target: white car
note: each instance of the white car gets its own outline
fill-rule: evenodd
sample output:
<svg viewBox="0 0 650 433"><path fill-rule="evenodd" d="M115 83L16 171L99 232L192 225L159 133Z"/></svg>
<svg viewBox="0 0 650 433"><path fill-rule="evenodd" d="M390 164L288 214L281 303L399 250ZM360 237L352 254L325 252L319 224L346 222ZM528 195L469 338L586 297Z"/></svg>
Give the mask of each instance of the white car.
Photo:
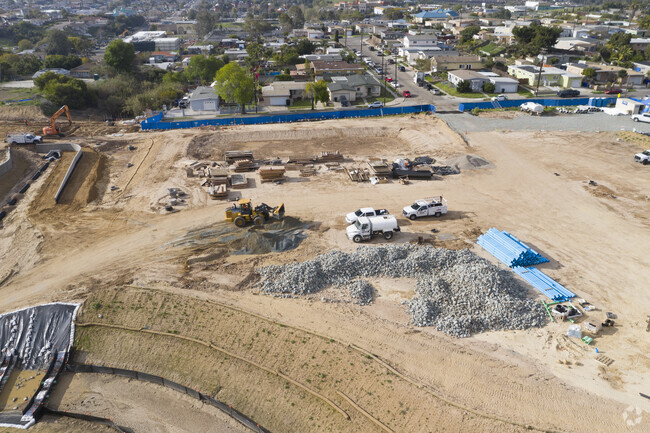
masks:
<svg viewBox="0 0 650 433"><path fill-rule="evenodd" d="M403 215L412 220L420 217L431 216L439 217L442 215L447 213L447 201L441 196L434 197L417 200L411 205L403 208Z"/></svg>
<svg viewBox="0 0 650 433"><path fill-rule="evenodd" d="M631 116L631 119L634 121L639 122L643 122L650 123L650 113L642 113L640 114L635 114Z"/></svg>
<svg viewBox="0 0 650 433"><path fill-rule="evenodd" d="M379 101L375 101L367 105L367 108L382 108L383 106L383 102Z"/></svg>
<svg viewBox="0 0 650 433"><path fill-rule="evenodd" d="M500 95L495 96L490 99L493 101L505 101L509 99L504 95L500 94Z"/></svg>
<svg viewBox="0 0 650 433"><path fill-rule="evenodd" d="M353 224L361 217L366 217L386 215L390 213L385 209L361 208L353 212L351 212L346 215L346 222L349 224Z"/></svg>
<svg viewBox="0 0 650 433"><path fill-rule="evenodd" d="M650 150L646 150L646 151L639 153L634 156L634 161L646 165L650 164Z"/></svg>

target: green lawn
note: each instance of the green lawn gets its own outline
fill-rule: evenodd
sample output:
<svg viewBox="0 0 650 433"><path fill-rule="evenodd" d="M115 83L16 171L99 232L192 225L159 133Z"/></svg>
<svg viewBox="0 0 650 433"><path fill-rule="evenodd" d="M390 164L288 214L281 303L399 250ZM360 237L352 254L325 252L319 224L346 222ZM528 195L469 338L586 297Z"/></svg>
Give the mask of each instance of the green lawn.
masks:
<svg viewBox="0 0 650 433"><path fill-rule="evenodd" d="M505 48L495 43L489 43L489 44L485 46L480 48L479 51L486 53L493 56L501 53L506 50L505 49Z"/></svg>
<svg viewBox="0 0 650 433"><path fill-rule="evenodd" d="M395 99L392 93L382 87L381 92L379 97L374 97L366 98L367 102L369 103L377 101L379 101L387 103L392 101Z"/></svg>
<svg viewBox="0 0 650 433"><path fill-rule="evenodd" d="M484 98L484 95L481 93L458 93L455 88L452 87L441 82L433 84L436 87L452 96L463 98Z"/></svg>
<svg viewBox="0 0 650 433"><path fill-rule="evenodd" d="M521 86L519 86L517 92L520 95L526 97L532 97L534 96L533 93L532 93L525 88Z"/></svg>
<svg viewBox="0 0 650 433"><path fill-rule="evenodd" d="M301 100L294 100L293 105L289 106L289 110L297 110L310 109L312 108L312 104L310 99L305 99Z"/></svg>

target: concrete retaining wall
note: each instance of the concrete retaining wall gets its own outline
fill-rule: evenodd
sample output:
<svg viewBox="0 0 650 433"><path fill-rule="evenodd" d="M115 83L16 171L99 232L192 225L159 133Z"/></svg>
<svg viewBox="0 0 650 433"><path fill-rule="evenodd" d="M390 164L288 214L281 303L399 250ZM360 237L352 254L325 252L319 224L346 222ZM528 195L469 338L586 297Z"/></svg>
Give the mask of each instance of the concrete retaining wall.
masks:
<svg viewBox="0 0 650 433"><path fill-rule="evenodd" d="M0 177L10 171L13 167L13 162L11 156L11 148L8 148L6 154L7 154L6 159L4 162L0 163Z"/></svg>
<svg viewBox="0 0 650 433"><path fill-rule="evenodd" d="M36 144L36 151L40 153L47 153L50 151L75 151L76 153L68 169L64 178L55 195L55 202L59 202L58 201L79 160L83 154L81 146L73 143L55 143L51 144Z"/></svg>

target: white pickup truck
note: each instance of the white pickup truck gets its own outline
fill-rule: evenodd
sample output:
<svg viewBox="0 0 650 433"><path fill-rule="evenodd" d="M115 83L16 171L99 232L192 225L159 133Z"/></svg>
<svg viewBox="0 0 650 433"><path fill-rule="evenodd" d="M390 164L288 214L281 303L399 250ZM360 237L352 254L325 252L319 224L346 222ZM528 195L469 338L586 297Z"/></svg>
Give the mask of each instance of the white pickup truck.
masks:
<svg viewBox="0 0 650 433"><path fill-rule="evenodd" d="M646 165L650 164L650 150L646 150L646 151L636 154L635 153L634 160L636 162L638 162L643 164Z"/></svg>
<svg viewBox="0 0 650 433"><path fill-rule="evenodd" d="M42 143L42 136L36 136L30 133L9 133L6 137L6 142L14 145L19 144L23 144Z"/></svg>
<svg viewBox="0 0 650 433"><path fill-rule="evenodd" d="M440 196L434 197L417 200L411 205L403 208L403 215L411 220L415 220L416 218L430 216L440 217L442 215L447 213L447 200Z"/></svg>
<svg viewBox="0 0 650 433"><path fill-rule="evenodd" d="M643 122L650 123L650 112L646 112L646 113L635 114L631 116L631 119L636 122Z"/></svg>
<svg viewBox="0 0 650 433"><path fill-rule="evenodd" d="M353 212L346 214L346 222L349 224L353 224L357 221L359 217L366 217L386 215L390 213L385 209L376 209L368 207L369 208L361 208Z"/></svg>
<svg viewBox="0 0 650 433"><path fill-rule="evenodd" d="M379 235L383 236L386 240L391 240L395 232L399 232L400 228L395 217L391 215L381 215L383 216L361 217L353 224L347 227L346 232L347 238L359 244L362 240L369 240L374 236Z"/></svg>

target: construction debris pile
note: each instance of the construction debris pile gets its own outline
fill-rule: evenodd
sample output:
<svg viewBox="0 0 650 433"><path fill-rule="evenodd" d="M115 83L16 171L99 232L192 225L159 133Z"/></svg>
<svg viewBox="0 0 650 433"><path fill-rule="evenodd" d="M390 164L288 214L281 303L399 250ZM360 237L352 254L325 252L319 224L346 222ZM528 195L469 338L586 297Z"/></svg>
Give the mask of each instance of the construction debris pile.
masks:
<svg viewBox="0 0 650 433"><path fill-rule="evenodd" d="M363 305L372 301L372 286L363 278L414 278L416 296L407 303L407 309L415 326L434 326L439 330L456 337L466 337L472 334L490 330L523 329L542 326L546 320L545 311L540 304L526 297L526 290L510 272L502 270L467 250L456 251L408 244L374 247L362 246L352 253L333 251L304 262L268 266L257 269L261 277L259 287L263 293L287 297L309 295L330 287L348 291Z"/></svg>

